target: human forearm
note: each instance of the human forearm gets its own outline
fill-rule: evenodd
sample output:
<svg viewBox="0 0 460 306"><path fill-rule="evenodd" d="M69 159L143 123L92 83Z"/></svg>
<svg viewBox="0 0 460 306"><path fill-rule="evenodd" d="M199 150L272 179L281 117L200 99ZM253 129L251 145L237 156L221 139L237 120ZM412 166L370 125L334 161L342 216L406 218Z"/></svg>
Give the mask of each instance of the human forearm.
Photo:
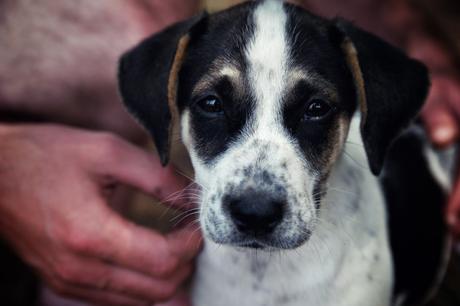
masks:
<svg viewBox="0 0 460 306"><path fill-rule="evenodd" d="M5 1L2 7L5 18L0 19L0 45L4 46L0 56L0 120L40 121L61 123L93 129L110 130L131 139L141 137L142 133L126 113L119 99L116 84L116 69L119 56L127 49L152 32L158 31L173 22L193 14L196 9L198 1L140 1L106 0L96 1L84 0L77 3L73 1L58 2L46 0L31 4L26 1Z"/></svg>

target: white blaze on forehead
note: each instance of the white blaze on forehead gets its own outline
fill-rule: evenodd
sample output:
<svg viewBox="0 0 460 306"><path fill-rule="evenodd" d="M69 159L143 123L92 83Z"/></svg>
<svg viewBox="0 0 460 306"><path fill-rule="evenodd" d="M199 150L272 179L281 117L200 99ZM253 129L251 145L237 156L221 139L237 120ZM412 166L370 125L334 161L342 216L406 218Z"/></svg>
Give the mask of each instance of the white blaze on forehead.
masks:
<svg viewBox="0 0 460 306"><path fill-rule="evenodd" d="M248 40L245 50L245 57L248 64L247 77L255 106L239 137L231 142L225 150L210 162L206 162L197 154L192 132L193 126L190 121L190 112L184 111L182 119L182 137L189 151L194 168L196 182L203 187L200 218L207 236L217 239L233 239L235 234L233 223L224 211L224 198L255 187L262 191L274 194L280 190L289 206L289 212L279 227L277 236L279 241L298 241L313 224L315 213L314 203L310 200L317 174L309 165L297 143L283 127L282 110L283 95L289 86L290 53L286 31L288 16L281 1L267 0L259 3L253 13L254 33ZM228 66L218 70L219 75L242 79L240 71ZM264 175L270 178L265 181L261 179Z"/></svg>
<svg viewBox="0 0 460 306"><path fill-rule="evenodd" d="M282 1L274 0L265 0L256 9L254 13L254 22L255 28L253 36L246 50L246 55L249 65L249 79L256 98L256 113L255 119L258 125L273 124L280 112L282 99L282 93L286 84L288 65L288 56L289 52L286 34L287 15L284 9Z"/></svg>

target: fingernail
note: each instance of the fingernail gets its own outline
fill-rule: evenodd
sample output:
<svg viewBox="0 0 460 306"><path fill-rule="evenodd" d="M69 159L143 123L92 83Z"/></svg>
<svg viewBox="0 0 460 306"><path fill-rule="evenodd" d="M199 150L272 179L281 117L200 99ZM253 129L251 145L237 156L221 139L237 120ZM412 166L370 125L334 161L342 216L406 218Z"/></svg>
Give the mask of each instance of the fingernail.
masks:
<svg viewBox="0 0 460 306"><path fill-rule="evenodd" d="M442 125L435 128L433 135L434 140L435 140L439 142L447 142L451 140L454 136L455 134L455 130L453 127L446 125Z"/></svg>
<svg viewBox="0 0 460 306"><path fill-rule="evenodd" d="M448 218L448 225L451 227L455 226L457 222L457 220L456 215L449 215Z"/></svg>

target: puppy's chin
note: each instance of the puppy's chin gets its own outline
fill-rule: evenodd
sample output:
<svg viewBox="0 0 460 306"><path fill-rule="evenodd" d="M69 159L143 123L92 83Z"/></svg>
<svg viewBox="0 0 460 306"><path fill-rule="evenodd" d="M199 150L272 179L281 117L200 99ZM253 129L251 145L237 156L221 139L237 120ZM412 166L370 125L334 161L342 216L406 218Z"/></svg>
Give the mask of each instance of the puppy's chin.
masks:
<svg viewBox="0 0 460 306"><path fill-rule="evenodd" d="M289 237L282 235L271 235L268 237L254 237L246 235L243 235L237 232L230 233L229 235L218 235L214 232L205 232L206 237L216 244L221 245L225 245L228 247L241 251L249 251L253 250L262 251L270 251L268 252L287 250L293 250L307 244L312 234L311 230L301 230L298 234L289 236Z"/></svg>

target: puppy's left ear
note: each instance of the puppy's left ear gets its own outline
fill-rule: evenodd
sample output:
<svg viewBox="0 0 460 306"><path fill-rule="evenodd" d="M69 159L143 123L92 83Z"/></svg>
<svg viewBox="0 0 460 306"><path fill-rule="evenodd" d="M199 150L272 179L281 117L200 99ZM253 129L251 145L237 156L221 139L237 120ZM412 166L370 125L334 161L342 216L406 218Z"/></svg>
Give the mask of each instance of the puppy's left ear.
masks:
<svg viewBox="0 0 460 306"><path fill-rule="evenodd" d="M426 98L429 87L428 71L423 64L406 56L403 52L371 34L357 28L350 23L340 19L335 21L335 27L339 30L340 42L356 88L356 92L361 112L361 133L371 170L375 175L379 174L383 166L385 155L392 142L419 112Z"/></svg>
<svg viewBox="0 0 460 306"><path fill-rule="evenodd" d="M148 131L152 136L163 165L168 164L172 129L178 116L176 99L178 82L178 77L190 40L197 34L208 15L205 12L188 20L172 25L161 32L148 38L122 56L119 66L118 78L120 91L123 101L129 111Z"/></svg>

